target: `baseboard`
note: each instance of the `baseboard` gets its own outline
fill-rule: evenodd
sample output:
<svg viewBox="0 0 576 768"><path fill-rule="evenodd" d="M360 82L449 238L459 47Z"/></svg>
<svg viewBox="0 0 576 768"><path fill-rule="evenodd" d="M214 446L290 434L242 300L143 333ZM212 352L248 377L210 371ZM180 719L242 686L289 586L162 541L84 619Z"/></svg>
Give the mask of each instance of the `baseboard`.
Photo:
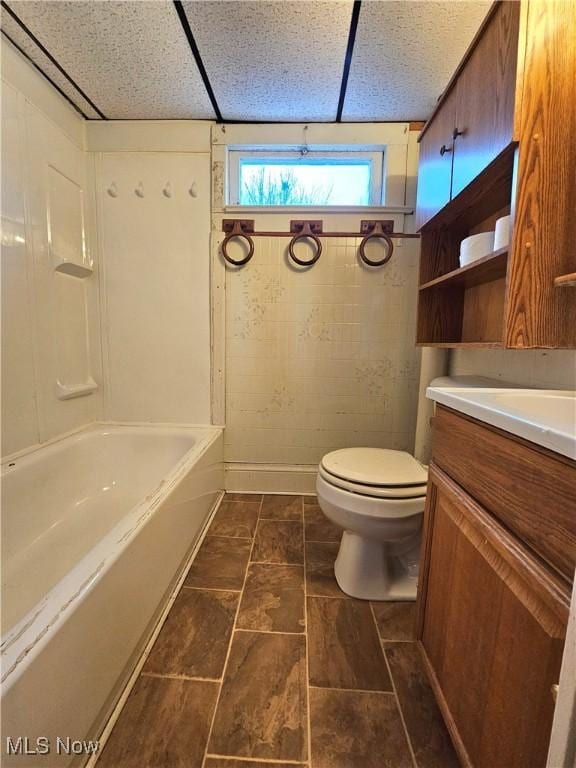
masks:
<svg viewBox="0 0 576 768"><path fill-rule="evenodd" d="M314 494L318 467L313 465L262 464L252 463L230 462L225 464L225 487L227 491L236 492L295 493L302 494Z"/></svg>

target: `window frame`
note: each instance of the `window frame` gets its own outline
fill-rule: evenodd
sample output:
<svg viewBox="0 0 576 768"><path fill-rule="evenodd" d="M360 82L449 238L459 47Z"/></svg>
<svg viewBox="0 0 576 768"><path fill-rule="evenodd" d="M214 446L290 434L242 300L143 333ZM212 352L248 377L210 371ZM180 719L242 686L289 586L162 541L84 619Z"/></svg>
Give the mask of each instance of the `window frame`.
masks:
<svg viewBox="0 0 576 768"><path fill-rule="evenodd" d="M285 210L307 208L311 209L318 208L328 209L332 207L336 209L345 207L356 208L369 208L383 205L385 196L385 170L386 150L367 150L360 147L356 150L349 147L345 149L334 149L310 150L303 156L301 147L287 148L282 149L271 147L266 149L242 148L230 148L227 153L227 205L242 208L252 208L256 207L264 209L281 208ZM352 158L369 160L371 169L370 176L370 200L365 206L358 206L353 204L301 205L272 206L268 205L256 206L252 204L245 205L240 202L240 169L241 161L246 158L258 158L262 160L269 158L280 161L285 160L294 161L298 156L314 159L341 159Z"/></svg>

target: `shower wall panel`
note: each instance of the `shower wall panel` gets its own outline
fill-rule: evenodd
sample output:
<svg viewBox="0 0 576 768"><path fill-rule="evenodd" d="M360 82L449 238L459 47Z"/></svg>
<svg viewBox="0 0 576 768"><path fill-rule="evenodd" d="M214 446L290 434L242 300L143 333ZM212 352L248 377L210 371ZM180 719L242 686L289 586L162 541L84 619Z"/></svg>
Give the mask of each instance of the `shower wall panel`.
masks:
<svg viewBox="0 0 576 768"><path fill-rule="evenodd" d="M101 363L98 308L98 286L93 271L91 205L82 120L5 40L2 49L2 356L2 453L4 457L102 418Z"/></svg>
<svg viewBox="0 0 576 768"><path fill-rule="evenodd" d="M206 424L210 422L210 295L209 262L210 206L210 157L208 152L152 151L124 151L96 153L96 182L99 207L99 237L102 265L101 276L106 417L114 421L160 422ZM132 131L137 139L142 133L138 126Z"/></svg>

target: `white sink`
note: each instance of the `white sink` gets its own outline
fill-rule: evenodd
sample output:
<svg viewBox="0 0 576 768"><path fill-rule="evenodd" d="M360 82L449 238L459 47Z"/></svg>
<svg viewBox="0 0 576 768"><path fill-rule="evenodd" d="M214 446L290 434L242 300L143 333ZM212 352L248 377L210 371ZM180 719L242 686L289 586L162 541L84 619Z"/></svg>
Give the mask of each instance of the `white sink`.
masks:
<svg viewBox="0 0 576 768"><path fill-rule="evenodd" d="M576 460L576 391L502 388L448 387L430 386L427 391L428 397L442 404Z"/></svg>

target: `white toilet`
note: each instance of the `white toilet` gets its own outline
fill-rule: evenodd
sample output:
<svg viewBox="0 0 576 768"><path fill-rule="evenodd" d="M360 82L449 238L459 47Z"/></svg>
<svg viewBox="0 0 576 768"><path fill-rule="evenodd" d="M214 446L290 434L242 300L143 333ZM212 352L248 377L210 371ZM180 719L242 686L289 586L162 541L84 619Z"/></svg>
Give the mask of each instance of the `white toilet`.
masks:
<svg viewBox="0 0 576 768"><path fill-rule="evenodd" d="M334 451L324 456L320 464L316 487L319 505L329 519L344 529L335 567L336 581L345 593L356 598L387 601L414 600L416 596L421 529L426 493L427 469L407 452L373 448L351 448Z"/></svg>

